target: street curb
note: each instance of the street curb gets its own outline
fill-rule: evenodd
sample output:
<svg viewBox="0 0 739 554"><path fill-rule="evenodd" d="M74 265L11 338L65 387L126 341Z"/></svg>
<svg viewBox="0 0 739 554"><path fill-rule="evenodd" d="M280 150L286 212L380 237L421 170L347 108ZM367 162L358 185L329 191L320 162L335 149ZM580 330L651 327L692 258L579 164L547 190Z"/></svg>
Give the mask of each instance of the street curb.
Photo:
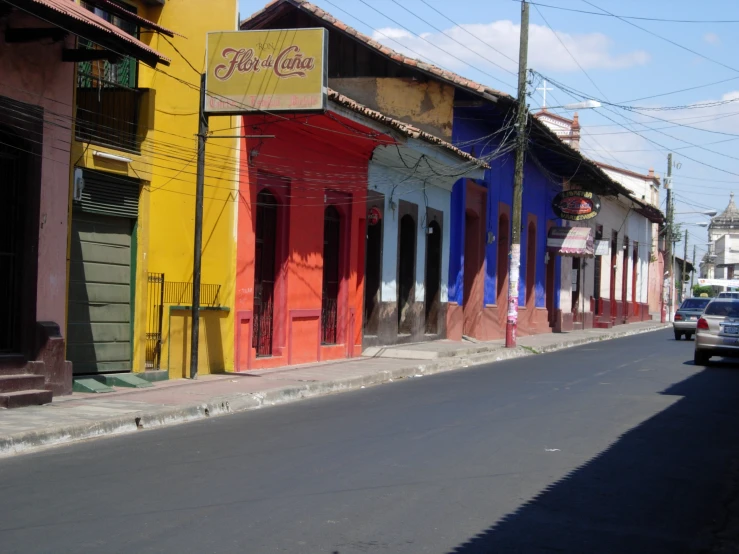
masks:
<svg viewBox="0 0 739 554"><path fill-rule="evenodd" d="M374 374L284 387L256 393L239 393L215 397L206 402L182 406L161 408L112 417L98 422L84 422L32 431L25 431L0 438L0 459L21 454L92 439L121 435L138 431L154 429L236 413L289 403L301 400L356 390L408 378L416 378L479 365L558 351L586 344L636 335L668 328L670 324L655 324L654 326L614 333L606 333L557 343L539 350L520 346L514 349L496 347L485 352L468 355L442 358L429 362L422 360L411 366L382 371Z"/></svg>

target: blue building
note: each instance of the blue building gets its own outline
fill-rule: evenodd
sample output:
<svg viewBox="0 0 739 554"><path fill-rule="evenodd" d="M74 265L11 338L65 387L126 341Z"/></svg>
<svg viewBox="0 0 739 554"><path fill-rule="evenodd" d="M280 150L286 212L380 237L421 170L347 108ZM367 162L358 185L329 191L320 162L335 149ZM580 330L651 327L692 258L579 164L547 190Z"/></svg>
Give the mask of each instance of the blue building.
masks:
<svg viewBox="0 0 739 554"><path fill-rule="evenodd" d="M511 130L513 110L504 113L497 104L488 103L484 105L454 107L453 142L489 163L491 167L481 181L459 180L453 187L451 217L449 299L447 330L449 338L458 339L465 335L481 340L504 338L507 313L511 213L513 200L514 153L512 149L515 134ZM560 276L560 258L547 254L547 235L550 228L560 224L552 209L552 199L562 188L562 180L535 162L536 153L531 153L526 159L522 216L518 333L522 335L549 332L558 327Z"/></svg>

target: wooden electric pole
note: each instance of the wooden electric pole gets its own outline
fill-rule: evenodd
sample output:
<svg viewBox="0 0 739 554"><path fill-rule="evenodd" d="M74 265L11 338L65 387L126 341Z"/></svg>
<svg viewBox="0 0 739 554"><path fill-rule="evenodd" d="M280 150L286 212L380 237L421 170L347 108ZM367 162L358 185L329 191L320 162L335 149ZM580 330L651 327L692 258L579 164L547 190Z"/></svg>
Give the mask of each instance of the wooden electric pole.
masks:
<svg viewBox="0 0 739 554"><path fill-rule="evenodd" d="M527 96L527 63L529 20L529 7L528 2L524 0L521 4L521 19L518 80L518 107L516 127L517 132L516 139L515 169L513 195L513 206L511 240L509 259L509 276L508 307L506 327L506 338L505 347L510 348L516 347L520 267L520 245L524 168L524 162L527 143L527 121L528 117L526 104Z"/></svg>
<svg viewBox="0 0 739 554"><path fill-rule="evenodd" d="M681 276L681 301L687 297L685 293L685 284L687 281L687 264L688 242L688 231L687 227L685 231L684 244L684 249L683 268Z"/></svg>
<svg viewBox="0 0 739 554"><path fill-rule="evenodd" d="M696 268L696 246L695 243L693 248L692 263L692 267L693 269L691 273L690 282L690 296L693 297L694 295L693 291L694 287L694 279Z"/></svg>
<svg viewBox="0 0 739 554"><path fill-rule="evenodd" d="M193 278L192 287L191 342L190 379L197 379L198 369L200 296L202 249L202 236L204 189L205 149L208 130L208 115L205 111L206 89L206 83L205 74L201 74L199 113L196 190L195 209L194 236Z"/></svg>
<svg viewBox="0 0 739 554"><path fill-rule="evenodd" d="M668 153L667 174L665 186L667 192L667 218L666 241L666 251L665 262L668 267L669 283L667 314L667 322L672 321L673 315L672 311L673 303L674 277L674 259L673 236L673 215L671 190L672 186L671 180L672 168L672 154Z"/></svg>

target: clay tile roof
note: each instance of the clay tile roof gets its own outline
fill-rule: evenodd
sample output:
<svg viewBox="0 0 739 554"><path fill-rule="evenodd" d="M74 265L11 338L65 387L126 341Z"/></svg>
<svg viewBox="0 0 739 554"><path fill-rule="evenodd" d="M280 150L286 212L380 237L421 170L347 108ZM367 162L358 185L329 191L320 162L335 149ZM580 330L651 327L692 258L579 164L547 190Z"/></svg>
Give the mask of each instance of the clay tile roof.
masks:
<svg viewBox="0 0 739 554"><path fill-rule="evenodd" d="M380 53L402 64L432 73L458 86L469 89L477 94L488 95L494 97L503 97L512 98L507 94L469 80L449 71L444 70L435 66L407 56L379 43L328 14L327 12L305 0L273 0L262 9L241 21L240 28L244 29L249 28L258 21L282 5L287 4L314 15L326 21L339 30L355 37Z"/></svg>
<svg viewBox="0 0 739 554"><path fill-rule="evenodd" d="M12 5L25 12L94 42L107 49L134 57L153 67L158 63L169 65L170 60L150 47L72 0L13 0Z"/></svg>
<svg viewBox="0 0 739 554"><path fill-rule="evenodd" d="M485 168L490 167L487 163L469 154L454 146L450 143L436 136L421 130L408 123L393 118L375 110L373 110L331 89L328 89L328 96L330 100L354 112L379 122L403 134L408 137L419 139L434 145L439 146L451 152L461 158L474 163L480 167Z"/></svg>
<svg viewBox="0 0 739 554"><path fill-rule="evenodd" d="M135 23L141 27L154 30L170 37L179 36L185 38L180 34L175 32L146 19L110 0L86 0L87 3L96 5L103 9L109 13L114 14Z"/></svg>

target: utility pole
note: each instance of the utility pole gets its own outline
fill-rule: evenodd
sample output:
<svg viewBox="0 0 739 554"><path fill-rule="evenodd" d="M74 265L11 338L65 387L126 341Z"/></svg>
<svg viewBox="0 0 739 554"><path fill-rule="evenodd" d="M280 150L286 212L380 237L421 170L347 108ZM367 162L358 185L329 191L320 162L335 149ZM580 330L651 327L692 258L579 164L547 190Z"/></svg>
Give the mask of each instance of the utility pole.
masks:
<svg viewBox="0 0 739 554"><path fill-rule="evenodd" d="M202 250L202 234L205 160L205 148L208 130L208 116L205 112L206 88L206 76L202 73L200 84L198 140L195 212L194 237L193 278L192 286L191 345L190 378L196 380L198 371L199 321Z"/></svg>
<svg viewBox="0 0 739 554"><path fill-rule="evenodd" d="M691 297L693 296L694 284L694 279L696 268L696 245L694 244L693 248L692 263L693 271L691 272L690 283L690 287Z"/></svg>
<svg viewBox="0 0 739 554"><path fill-rule="evenodd" d="M527 63L529 20L529 6L527 1L523 0L521 4L521 21L519 59L518 88L517 139L513 195L513 206L511 240L509 260L509 276L508 307L506 327L506 348L516 348L520 267L520 244L524 166L524 161L526 146L527 110L526 106L527 86Z"/></svg>
<svg viewBox="0 0 739 554"><path fill-rule="evenodd" d="M672 185L671 181L672 169L672 153L668 153L666 185L667 193L667 218L666 241L666 254L665 259L668 266L669 281L668 302L668 307L667 322L673 321L673 309L674 273L674 259L673 236L673 214L671 189Z"/></svg>
<svg viewBox="0 0 739 554"><path fill-rule="evenodd" d="M688 230L687 227L685 231L684 246L683 269L681 277L681 283L682 301L686 298L684 290L685 290L685 284L687 281L687 263L688 241Z"/></svg>

